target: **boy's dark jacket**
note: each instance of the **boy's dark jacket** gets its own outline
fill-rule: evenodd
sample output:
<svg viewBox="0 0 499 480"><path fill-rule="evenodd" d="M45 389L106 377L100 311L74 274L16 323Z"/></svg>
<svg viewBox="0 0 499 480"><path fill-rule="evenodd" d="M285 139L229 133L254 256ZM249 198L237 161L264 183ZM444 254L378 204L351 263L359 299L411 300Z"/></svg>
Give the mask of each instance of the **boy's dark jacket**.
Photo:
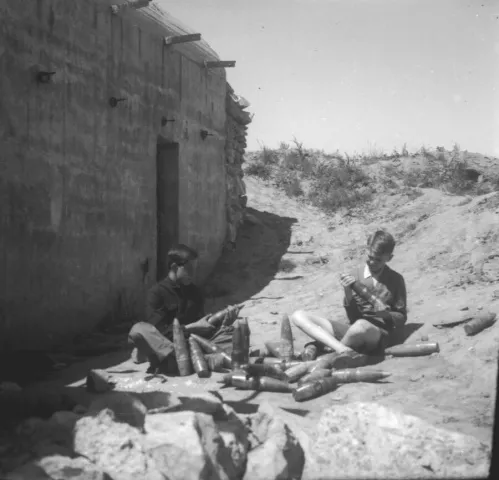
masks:
<svg viewBox="0 0 499 480"><path fill-rule="evenodd" d="M147 295L146 310L146 321L156 326L160 331L171 330L174 318L177 318L183 326L196 321L204 315L204 298L201 289L194 284L186 285L176 285L168 276L165 279L159 282L150 289Z"/></svg>

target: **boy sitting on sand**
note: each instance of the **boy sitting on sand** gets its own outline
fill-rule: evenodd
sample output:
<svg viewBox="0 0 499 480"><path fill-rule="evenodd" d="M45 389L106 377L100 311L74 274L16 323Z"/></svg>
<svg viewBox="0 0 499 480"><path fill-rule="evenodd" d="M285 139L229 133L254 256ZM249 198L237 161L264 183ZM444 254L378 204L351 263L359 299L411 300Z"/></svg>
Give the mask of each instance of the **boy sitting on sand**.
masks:
<svg viewBox="0 0 499 480"><path fill-rule="evenodd" d="M158 372L172 374L178 373L173 344L173 322L176 317L183 326L194 323L204 315L204 299L201 290L193 282L197 266L198 253L190 247L180 244L168 252L168 264L169 272L166 278L160 281L149 290L146 303L146 321L136 323L129 332L129 342L135 345L136 364L148 359L150 363L149 372ZM215 326L196 333L211 339L221 346L231 345L232 337L232 327L223 327L217 333Z"/></svg>
<svg viewBox="0 0 499 480"><path fill-rule="evenodd" d="M393 257L395 241L391 234L383 230L378 230L367 239L367 260L350 274L340 276L340 282L345 291L344 304L349 323L324 318L305 311L298 310L291 315L291 320L298 328L311 322L339 340L346 346L360 353L375 353L393 341L396 331L405 325L407 318L407 312L406 308L407 298L405 282L403 276L390 268L387 264ZM355 293L350 286L356 281L360 282L390 308L388 311L375 311L374 307Z"/></svg>

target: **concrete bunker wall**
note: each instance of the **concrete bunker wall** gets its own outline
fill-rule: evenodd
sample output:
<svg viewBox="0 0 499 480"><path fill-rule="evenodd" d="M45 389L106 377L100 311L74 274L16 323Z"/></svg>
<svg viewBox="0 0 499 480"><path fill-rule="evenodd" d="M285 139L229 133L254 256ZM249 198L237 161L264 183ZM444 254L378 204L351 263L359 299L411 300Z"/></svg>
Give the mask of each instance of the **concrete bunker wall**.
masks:
<svg viewBox="0 0 499 480"><path fill-rule="evenodd" d="M115 15L109 10L112 3L127 3L98 0L0 0L0 272L0 348L41 348L94 327L99 321L142 313L145 293L156 278L156 153L158 140L179 143L179 240L199 250L201 257L199 279L205 278L219 258L227 234L226 139L226 107L227 87L224 69L205 69L202 61L219 59L204 42L164 47L163 36L187 32L153 4L139 10L129 8ZM38 70L56 72L48 84L39 84L34 79ZM126 98L112 109L109 98ZM202 140L200 130L205 129L212 135ZM162 117L176 120L162 125Z"/></svg>

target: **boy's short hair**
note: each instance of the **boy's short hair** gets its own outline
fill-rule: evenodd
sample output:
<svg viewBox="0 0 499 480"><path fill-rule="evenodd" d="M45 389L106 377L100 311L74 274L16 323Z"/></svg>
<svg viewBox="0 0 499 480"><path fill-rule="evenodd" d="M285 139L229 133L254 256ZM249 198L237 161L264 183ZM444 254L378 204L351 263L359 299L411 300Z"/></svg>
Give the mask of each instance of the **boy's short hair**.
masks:
<svg viewBox="0 0 499 480"><path fill-rule="evenodd" d="M384 230L379 230L369 236L367 240L367 244L368 248L377 253L382 255L385 254L392 254L394 250L395 246L395 242L394 238L391 234Z"/></svg>
<svg viewBox="0 0 499 480"><path fill-rule="evenodd" d="M178 244L170 249L167 254L168 260L168 268L171 268L172 265L175 264L179 266L186 264L188 261L193 260L198 258L198 252L195 250L183 244Z"/></svg>

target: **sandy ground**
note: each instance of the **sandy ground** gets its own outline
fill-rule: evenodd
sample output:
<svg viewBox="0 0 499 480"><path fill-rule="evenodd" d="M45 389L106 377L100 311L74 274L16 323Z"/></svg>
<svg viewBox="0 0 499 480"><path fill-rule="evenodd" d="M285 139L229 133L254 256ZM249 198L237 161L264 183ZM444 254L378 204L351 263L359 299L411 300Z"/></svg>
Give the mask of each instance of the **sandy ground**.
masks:
<svg viewBox="0 0 499 480"><path fill-rule="evenodd" d="M358 400L375 402L423 418L440 427L473 435L491 446L496 389L499 324L473 337L466 337L462 325L444 329L436 329L432 323L459 318L463 307L499 312L499 193L475 198L449 196L435 190L421 190L422 195L395 195L378 197L367 215L327 217L318 210L289 198L265 183L249 178L247 182L250 212L261 224L246 222L239 235L235 251L225 252L208 286L208 306L212 311L232 303L245 303L241 315L249 317L252 346L261 346L265 340L278 340L281 314L303 309L335 318L343 318L342 292L336 276L360 261L368 232L379 226L387 227L396 237L398 244L391 266L404 275L408 289L409 317L405 342L417 342L423 334L440 344L440 354L428 357L387 359L379 366L393 375L384 383L344 385L326 396L303 403L296 403L290 394L239 391L216 384L220 374L201 380L196 377L170 378L165 384L155 379L148 382L143 381L145 365L135 365L124 359L124 353L116 353L77 364L59 373L55 381L80 386L88 368L107 368L117 382L117 389L136 391L165 390L181 394L220 388L221 395L241 413L253 413L264 400L286 410L286 418L312 436L322 410L330 406ZM295 349L299 349L309 339L295 328ZM83 404L91 400L79 390Z"/></svg>

